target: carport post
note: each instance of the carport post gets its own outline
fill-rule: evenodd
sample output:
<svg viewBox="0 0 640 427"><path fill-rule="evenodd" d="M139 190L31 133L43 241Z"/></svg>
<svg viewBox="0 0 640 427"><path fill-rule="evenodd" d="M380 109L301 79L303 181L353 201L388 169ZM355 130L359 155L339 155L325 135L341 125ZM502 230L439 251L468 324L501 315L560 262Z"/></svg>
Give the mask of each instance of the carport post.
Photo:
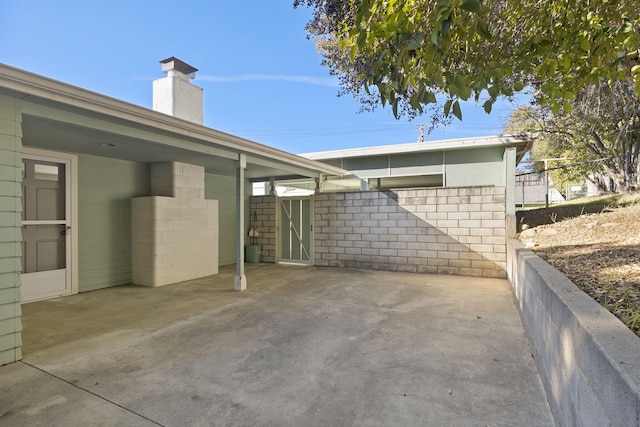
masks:
<svg viewBox="0 0 640 427"><path fill-rule="evenodd" d="M246 167L246 154L239 153L236 165L237 169L236 174L236 195L237 199L236 210L237 238L236 265L236 274L234 278L234 291L240 291L245 290L247 285L244 270L244 213L245 199L244 195L245 177L244 171Z"/></svg>

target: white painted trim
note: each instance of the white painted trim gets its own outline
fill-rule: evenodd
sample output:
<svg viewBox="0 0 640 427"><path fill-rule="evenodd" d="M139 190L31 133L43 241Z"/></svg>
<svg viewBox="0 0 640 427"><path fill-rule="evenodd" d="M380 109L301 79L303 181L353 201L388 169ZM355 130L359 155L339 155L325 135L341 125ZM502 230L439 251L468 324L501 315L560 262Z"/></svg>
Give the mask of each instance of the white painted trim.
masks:
<svg viewBox="0 0 640 427"><path fill-rule="evenodd" d="M70 274L70 284L71 294L77 294L79 289L78 284L78 232L77 228L78 220L78 159L77 155L47 150L38 149L25 146L23 148L23 157L37 160L54 161L63 161L70 166L66 168L66 184L70 185L69 194L70 203L68 203L67 219L70 220L71 229L70 236L71 244L66 246L69 252L67 268Z"/></svg>
<svg viewBox="0 0 640 427"><path fill-rule="evenodd" d="M359 178L362 179L369 179L388 178L405 177L424 176L428 176L443 175L443 173L441 172L418 173L409 174L405 174L381 175L375 175L363 177L359 177L354 170L354 175Z"/></svg>

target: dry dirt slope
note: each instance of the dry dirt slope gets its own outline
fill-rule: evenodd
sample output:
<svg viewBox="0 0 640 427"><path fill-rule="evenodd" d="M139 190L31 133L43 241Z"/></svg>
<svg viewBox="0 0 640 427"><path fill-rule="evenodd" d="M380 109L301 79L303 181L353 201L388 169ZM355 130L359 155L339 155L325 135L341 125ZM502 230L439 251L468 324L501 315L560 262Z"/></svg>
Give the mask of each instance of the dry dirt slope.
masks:
<svg viewBox="0 0 640 427"><path fill-rule="evenodd" d="M598 301L624 322L631 329L640 337L640 203L631 206L607 209L601 213L587 214L553 223L526 229L520 233L520 241L533 250L553 266L562 272L579 287ZM544 211L549 220L553 217L553 211Z"/></svg>

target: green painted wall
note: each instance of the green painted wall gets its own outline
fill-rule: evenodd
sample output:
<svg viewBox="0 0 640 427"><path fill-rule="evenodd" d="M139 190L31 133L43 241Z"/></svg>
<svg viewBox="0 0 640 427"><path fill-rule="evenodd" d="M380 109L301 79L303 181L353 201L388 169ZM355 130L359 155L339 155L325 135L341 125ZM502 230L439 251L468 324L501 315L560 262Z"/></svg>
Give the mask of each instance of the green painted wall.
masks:
<svg viewBox="0 0 640 427"><path fill-rule="evenodd" d="M437 174L441 174L443 169L443 152L419 152L417 153L397 154L390 156L391 175L416 175Z"/></svg>
<svg viewBox="0 0 640 427"><path fill-rule="evenodd" d="M20 295L21 245L22 238L21 233L21 182L22 178L21 169L22 136L21 113L19 101L13 98L0 95L0 365L14 362L22 358L21 349L21 318Z"/></svg>
<svg viewBox="0 0 640 427"><path fill-rule="evenodd" d="M410 176L433 175L435 179L445 171L445 186L449 187L489 185L505 186L505 171L503 161L504 147L497 147L490 147L454 150L427 152L403 153L381 156L346 158L341 162L337 159L332 159L331 164L338 164L362 178L392 176ZM328 163L325 159L321 161Z"/></svg>
<svg viewBox="0 0 640 427"><path fill-rule="evenodd" d="M486 148L445 151L445 177L446 181L445 185L449 187L487 185L505 186L505 170L503 164L503 159L504 147L490 147Z"/></svg>
<svg viewBox="0 0 640 427"><path fill-rule="evenodd" d="M236 185L234 176L227 176L205 173L205 198L218 200L219 216L219 266L229 265L235 263L236 238L236 219L235 215L236 207Z"/></svg>
<svg viewBox="0 0 640 427"><path fill-rule="evenodd" d="M150 195L150 170L148 165L127 161L88 155L78 155L78 233L79 245L78 252L79 288L80 292L131 283L131 198Z"/></svg>
<svg viewBox="0 0 640 427"><path fill-rule="evenodd" d="M349 171L353 171L357 175L363 178L377 176L387 175L389 171L389 156L373 156L365 157L345 158L343 161L343 168Z"/></svg>

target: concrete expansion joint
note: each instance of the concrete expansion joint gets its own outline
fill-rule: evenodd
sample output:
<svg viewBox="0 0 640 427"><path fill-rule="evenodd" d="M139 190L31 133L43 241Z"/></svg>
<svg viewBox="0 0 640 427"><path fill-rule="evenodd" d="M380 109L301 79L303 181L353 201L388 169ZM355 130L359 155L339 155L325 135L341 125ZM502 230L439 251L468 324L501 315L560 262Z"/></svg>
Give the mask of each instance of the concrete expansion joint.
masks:
<svg viewBox="0 0 640 427"><path fill-rule="evenodd" d="M17 363L21 363L57 380L61 381L77 389L87 393L106 402L124 410L125 411L143 419L152 423L158 426L165 427L164 425L157 422L126 407L119 404L85 388L81 387L76 384L54 374L29 363L22 360Z"/></svg>

